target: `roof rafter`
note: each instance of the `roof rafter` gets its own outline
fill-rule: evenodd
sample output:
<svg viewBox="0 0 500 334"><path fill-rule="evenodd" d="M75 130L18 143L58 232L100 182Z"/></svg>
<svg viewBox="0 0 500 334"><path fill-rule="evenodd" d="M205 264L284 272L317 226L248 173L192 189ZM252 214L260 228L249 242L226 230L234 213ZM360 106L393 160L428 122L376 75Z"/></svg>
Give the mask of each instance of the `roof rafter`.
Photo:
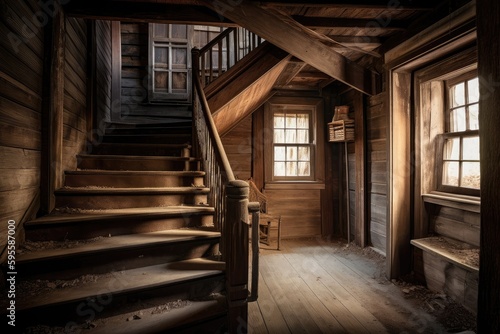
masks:
<svg viewBox="0 0 500 334"><path fill-rule="evenodd" d="M357 90L369 95L376 95L376 77L375 73L346 58L337 52L329 45L325 44L325 39L333 41L325 36L317 33L295 21L291 18L278 12L266 10L253 3L244 1L236 4L230 0L222 0L210 1L206 0L205 4L223 16L253 32L275 45L286 51L321 71Z"/></svg>

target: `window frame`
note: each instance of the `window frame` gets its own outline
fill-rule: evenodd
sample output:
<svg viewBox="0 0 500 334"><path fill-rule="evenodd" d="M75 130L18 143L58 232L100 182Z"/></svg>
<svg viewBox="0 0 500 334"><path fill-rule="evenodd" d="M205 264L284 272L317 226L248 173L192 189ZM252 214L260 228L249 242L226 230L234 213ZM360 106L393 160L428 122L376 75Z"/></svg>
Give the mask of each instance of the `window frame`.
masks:
<svg viewBox="0 0 500 334"><path fill-rule="evenodd" d="M149 50L148 55L149 58L148 63L149 78L148 87L148 98L150 103L174 101L191 102L191 76L192 72L191 67L191 50L193 34L193 26L187 25L177 24L176 25L186 26L186 38L172 38L170 35L171 27L175 24L168 24L169 33L169 37L154 37L154 26L160 23L149 23L148 42L148 46ZM168 68L164 71L168 73L169 89L168 87L168 92L159 92L155 90L155 73L156 69L155 64L155 47L159 46L168 48ZM172 50L176 45L181 46L186 48L186 69L176 69L172 66ZM186 92L184 93L172 92L172 72L180 73L186 73Z"/></svg>
<svg viewBox="0 0 500 334"><path fill-rule="evenodd" d="M463 139L469 137L479 137L479 129L470 130L469 127L469 106L476 104L476 102L472 103L466 101L463 107L465 107L466 127L466 131L451 132L451 111L454 107L451 106L450 89L455 85L468 81L477 77L477 70L473 70L456 75L451 74L443 80L444 86L443 106L444 120L445 122L443 132L437 137L436 158L436 165L435 167L437 180L436 183L436 190L442 192L480 197L480 189L453 185L443 184L444 164L447 161L456 161L459 165L458 183L460 184L462 177L462 163L470 161L463 158ZM458 138L460 141L459 159L447 160L444 156L444 147L447 139ZM465 88L465 94L467 95L468 88ZM469 160L472 162L480 161L480 157L479 160Z"/></svg>
<svg viewBox="0 0 500 334"><path fill-rule="evenodd" d="M272 171L272 181L311 181L315 179L314 172L314 163L315 151L314 136L315 138L314 129L314 124L315 124L313 108L309 110L303 110L299 108L287 107L282 110L273 110L272 113L273 134L272 151L271 153L273 166ZM276 129L274 126L274 118L278 113L283 113L285 116L285 120L287 114L306 114L309 116L308 137L309 138L308 143L276 143L274 140L274 133ZM275 175L275 166L276 162L288 162L288 160L281 161L277 161L275 155L275 147L290 147L292 146L298 147L308 147L310 151L309 160L310 168L309 166L310 171L309 176L281 176ZM300 129L295 126L295 130ZM297 158L297 164L299 161L297 156Z"/></svg>
<svg viewBox="0 0 500 334"><path fill-rule="evenodd" d="M324 185L325 172L324 167L324 131L323 126L324 122L323 117L324 108L322 99L309 97L281 97L274 97L267 101L264 106L264 170L264 179L267 187L279 187L279 185L296 184L308 185L313 187ZM309 144L312 147L311 152L310 166L311 174L309 177L274 177L274 113L273 111L276 107L291 111L306 111L311 112L309 132L310 130Z"/></svg>

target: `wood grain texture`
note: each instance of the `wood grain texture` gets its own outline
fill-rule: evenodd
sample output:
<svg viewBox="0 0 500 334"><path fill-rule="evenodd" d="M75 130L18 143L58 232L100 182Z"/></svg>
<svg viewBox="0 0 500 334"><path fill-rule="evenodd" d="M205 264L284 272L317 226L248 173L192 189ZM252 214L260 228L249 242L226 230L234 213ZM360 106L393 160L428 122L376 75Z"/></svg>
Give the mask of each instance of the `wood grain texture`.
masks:
<svg viewBox="0 0 500 334"><path fill-rule="evenodd" d="M251 177L252 169L252 117L248 116L229 132L221 138L226 153L236 178L242 180L246 180Z"/></svg>
<svg viewBox="0 0 500 334"><path fill-rule="evenodd" d="M479 0L477 4L478 42L478 70L480 78L492 80L480 85L481 99L479 105L481 112L479 118L480 133L481 175L481 234L478 315L478 331L486 333L500 332L500 320L498 309L500 302L500 249L497 244L500 237L500 209L498 203L500 184L500 172L498 162L500 158L500 134L498 130L500 123L500 114L497 109L500 104L500 92L499 88L492 90L491 83L500 83L500 67L498 61L500 57L500 45L498 39L493 37L500 35L500 5L497 1L489 0Z"/></svg>
<svg viewBox="0 0 500 334"><path fill-rule="evenodd" d="M8 0L2 1L0 13L0 33L3 37L0 43L0 102L0 173L2 177L0 184L0 216L4 223L0 227L0 235L7 236L7 220L15 220L17 229L18 243L23 240L23 230L19 227L38 210L39 202L38 197L40 181L41 141L42 121L41 123L44 65L44 42L45 32L43 28L32 24L28 25L22 20L33 16L36 11L41 10L39 2L29 5L25 2ZM0 261L4 260L6 237L0 240Z"/></svg>

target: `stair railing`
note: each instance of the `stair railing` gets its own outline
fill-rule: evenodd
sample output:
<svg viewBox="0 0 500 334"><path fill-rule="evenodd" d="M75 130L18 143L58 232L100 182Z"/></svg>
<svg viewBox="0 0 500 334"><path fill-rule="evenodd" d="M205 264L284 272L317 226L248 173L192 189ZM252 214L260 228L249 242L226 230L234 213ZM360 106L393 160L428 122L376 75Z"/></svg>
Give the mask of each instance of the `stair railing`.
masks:
<svg viewBox="0 0 500 334"><path fill-rule="evenodd" d="M206 87L212 82L236 64L240 60L260 45L264 41L261 37L243 28L228 28L199 50L199 54L197 67L202 87Z"/></svg>
<svg viewBox="0 0 500 334"><path fill-rule="evenodd" d="M221 232L220 250L222 254L222 259L226 264L226 289L228 305L228 328L230 333L236 333L244 328L246 333L248 314L248 278L249 274L248 263L249 250L248 223L248 200L249 186L245 181L236 180L215 125L201 82L200 77L196 75L199 51L193 48L193 112L194 142L198 157L202 158L203 169L206 173L206 186L211 189L208 197L209 205L215 207L214 224L216 229Z"/></svg>

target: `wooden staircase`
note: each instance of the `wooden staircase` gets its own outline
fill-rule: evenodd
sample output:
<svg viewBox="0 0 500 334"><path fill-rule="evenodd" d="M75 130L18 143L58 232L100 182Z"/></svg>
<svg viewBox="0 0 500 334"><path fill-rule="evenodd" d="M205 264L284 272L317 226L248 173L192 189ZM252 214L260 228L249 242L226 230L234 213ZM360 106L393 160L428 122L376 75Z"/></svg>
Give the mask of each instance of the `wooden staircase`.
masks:
<svg viewBox="0 0 500 334"><path fill-rule="evenodd" d="M227 316L224 294L224 263L218 261L220 234L213 226L214 209L207 204L208 189L204 185L205 172L199 171L199 160L190 156L191 126L175 127L157 126L116 127L107 131L102 143L94 145L92 153L78 156L78 170L65 172L65 187L56 191L56 210L51 214L26 223L25 230L27 243L24 252L17 255L18 291L16 298L18 324L29 326L53 326L99 333L215 332L225 327Z"/></svg>

